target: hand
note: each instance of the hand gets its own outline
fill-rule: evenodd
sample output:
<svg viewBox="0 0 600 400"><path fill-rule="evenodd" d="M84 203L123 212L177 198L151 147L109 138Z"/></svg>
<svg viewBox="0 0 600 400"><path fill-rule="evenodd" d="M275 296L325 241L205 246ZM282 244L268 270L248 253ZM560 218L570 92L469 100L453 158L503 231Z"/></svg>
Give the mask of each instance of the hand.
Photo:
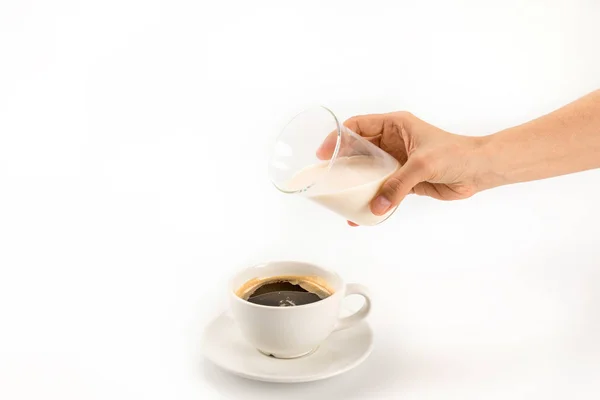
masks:
<svg viewBox="0 0 600 400"><path fill-rule="evenodd" d="M480 190L478 186L478 177L485 159L478 156L478 149L482 146L483 138L456 135L442 130L427 123L407 112L395 112L396 113L358 116L348 120L343 124L393 156L401 163L401 168L384 183L371 203L371 211L377 215L384 215L390 208L397 206L410 192L443 200L454 200L468 198ZM319 151L330 152L325 142Z"/></svg>

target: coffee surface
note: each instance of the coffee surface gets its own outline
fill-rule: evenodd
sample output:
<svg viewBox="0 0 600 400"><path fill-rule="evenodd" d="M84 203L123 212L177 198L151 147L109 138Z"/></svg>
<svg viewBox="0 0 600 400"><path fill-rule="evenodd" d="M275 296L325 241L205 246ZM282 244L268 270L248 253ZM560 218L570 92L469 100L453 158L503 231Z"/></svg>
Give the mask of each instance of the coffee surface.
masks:
<svg viewBox="0 0 600 400"><path fill-rule="evenodd" d="M291 307L314 303L323 299L331 295L332 291L316 283L314 278L300 277L274 277L267 279L249 281L238 290L237 295L246 301L256 304L275 307Z"/></svg>

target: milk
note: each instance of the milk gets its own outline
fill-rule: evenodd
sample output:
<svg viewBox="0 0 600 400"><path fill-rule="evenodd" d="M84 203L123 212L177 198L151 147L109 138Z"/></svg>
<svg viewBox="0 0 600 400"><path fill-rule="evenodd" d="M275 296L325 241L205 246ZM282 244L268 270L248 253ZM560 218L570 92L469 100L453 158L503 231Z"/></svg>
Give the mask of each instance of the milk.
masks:
<svg viewBox="0 0 600 400"><path fill-rule="evenodd" d="M336 159L331 169L328 169L329 162L318 163L305 168L295 174L285 187L289 190L300 190L310 187L303 193L306 197L339 214L348 220L360 225L374 225L384 220L392 213L393 209L383 216L376 216L371 212L369 204L381 186L399 167L399 163L381 162L381 160L370 156L353 156Z"/></svg>

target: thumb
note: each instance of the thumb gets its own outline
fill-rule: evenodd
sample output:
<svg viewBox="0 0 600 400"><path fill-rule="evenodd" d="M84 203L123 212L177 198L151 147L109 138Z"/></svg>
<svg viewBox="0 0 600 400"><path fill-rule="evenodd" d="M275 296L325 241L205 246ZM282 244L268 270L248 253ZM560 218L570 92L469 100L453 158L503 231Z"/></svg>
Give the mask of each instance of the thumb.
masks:
<svg viewBox="0 0 600 400"><path fill-rule="evenodd" d="M411 191L417 184L426 180L425 169L422 163L410 159L402 166L382 185L377 194L371 203L371 211L376 215L383 215L391 209L399 204Z"/></svg>

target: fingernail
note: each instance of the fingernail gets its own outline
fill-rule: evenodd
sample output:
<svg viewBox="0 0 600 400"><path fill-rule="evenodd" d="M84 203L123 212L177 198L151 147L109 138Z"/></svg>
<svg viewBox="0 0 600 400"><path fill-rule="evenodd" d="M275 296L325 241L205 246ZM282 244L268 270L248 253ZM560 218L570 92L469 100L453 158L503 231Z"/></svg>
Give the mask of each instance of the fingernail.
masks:
<svg viewBox="0 0 600 400"><path fill-rule="evenodd" d="M377 215L382 215L390 208L391 204L391 203L388 199L383 196L379 196L377 197L376 197L372 204L372 212Z"/></svg>

